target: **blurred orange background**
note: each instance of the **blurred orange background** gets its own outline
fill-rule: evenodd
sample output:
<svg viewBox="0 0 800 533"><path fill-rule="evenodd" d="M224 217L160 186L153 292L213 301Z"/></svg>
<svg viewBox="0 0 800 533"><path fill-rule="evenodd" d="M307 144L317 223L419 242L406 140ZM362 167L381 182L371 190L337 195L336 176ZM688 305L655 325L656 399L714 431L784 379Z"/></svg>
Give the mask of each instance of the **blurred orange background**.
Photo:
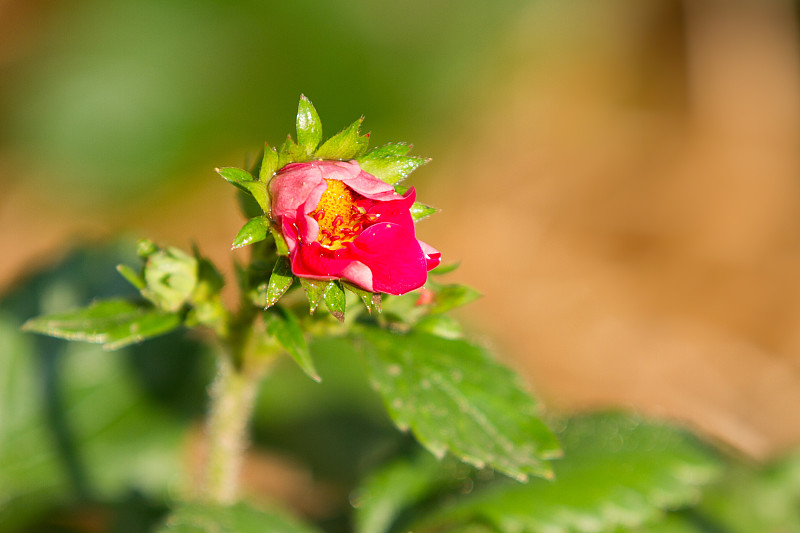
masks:
<svg viewBox="0 0 800 533"><path fill-rule="evenodd" d="M800 444L800 135L800 67L797 5L785 0L612 0L407 3L401 6L305 1L289 7L252 2L76 2L69 7L38 1L0 0L0 225L0 288L7 290L33 269L55 261L76 243L102 241L124 233L188 247L191 242L230 269L230 242L242 223L231 189L213 173L214 166L239 166L267 140L276 145L292 127L297 97L303 91L315 104L330 135L363 113L376 144L396 140L415 141L417 154L434 158L411 178L422 200L443 210L417 227L420 236L462 267L447 279L475 285L485 296L461 315L527 377L547 405L557 411L612 405L677 418L753 457L764 458Z"/></svg>

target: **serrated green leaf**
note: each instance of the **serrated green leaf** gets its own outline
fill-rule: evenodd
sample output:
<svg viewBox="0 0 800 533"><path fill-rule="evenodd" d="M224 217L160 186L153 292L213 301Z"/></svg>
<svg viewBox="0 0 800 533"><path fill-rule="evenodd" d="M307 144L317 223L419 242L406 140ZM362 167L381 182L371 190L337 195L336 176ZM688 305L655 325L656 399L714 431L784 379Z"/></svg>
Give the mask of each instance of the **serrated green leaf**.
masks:
<svg viewBox="0 0 800 533"><path fill-rule="evenodd" d="M301 95L298 107L296 123L297 135L299 144L309 156L313 154L322 138L322 125L316 110L311 102L303 95Z"/></svg>
<svg viewBox="0 0 800 533"><path fill-rule="evenodd" d="M431 160L409 156L397 156L393 155L381 156L373 156L367 155L357 160L363 170L389 184L393 185L401 182L416 169L430 161Z"/></svg>
<svg viewBox="0 0 800 533"><path fill-rule="evenodd" d="M434 300L429 312L432 313L443 313L453 309L467 304L481 297L481 294L476 290L465 285L452 284L450 285L445 285L435 292Z"/></svg>
<svg viewBox="0 0 800 533"><path fill-rule="evenodd" d="M164 524L156 530L156 533L309 533L319 533L316 529L276 511L258 510L244 503L239 503L232 506L221 506L205 503L193 503L184 503L171 513Z"/></svg>
<svg viewBox="0 0 800 533"><path fill-rule="evenodd" d="M372 328L364 330L363 354L371 380L383 399L390 416L398 427L411 430L420 442L436 456L441 457L448 451L463 461L481 468L487 466L520 480L526 480L530 475L551 477L551 468L546 461L559 456L559 447L555 437L539 418L536 401L524 391L518 376L492 359L483 349L462 340L445 339L423 332L413 332L403 335Z"/></svg>
<svg viewBox="0 0 800 533"><path fill-rule="evenodd" d="M533 480L526 485L503 483L479 492L440 512L424 526L414 530L426 531L437 524L479 521L492 524L497 530L530 533L544 531L568 531L578 533L608 533L640 527L652 521L662 519L664 510L679 508L699 501L702 487L715 479L719 473L719 464L707 449L686 433L670 426L647 421L628 415L612 415L581 416L570 421L562 436L564 459L555 463L556 480L552 482Z"/></svg>
<svg viewBox="0 0 800 533"><path fill-rule="evenodd" d="M380 293L374 293L348 283L344 282L342 286L357 295L364 305L370 314L377 314L381 313L382 298Z"/></svg>
<svg viewBox="0 0 800 533"><path fill-rule="evenodd" d="M314 366L303 331L297 318L292 312L279 307L273 307L270 311L265 313L264 317L267 333L280 343L291 357L295 360L302 370L313 380L319 382L321 379Z"/></svg>
<svg viewBox="0 0 800 533"><path fill-rule="evenodd" d="M268 308L275 304L292 285L294 277L291 271L290 260L286 257L280 256L275 264L267 286L265 308Z"/></svg>
<svg viewBox="0 0 800 533"><path fill-rule="evenodd" d="M144 279L138 273L128 266L124 264L119 264L116 268L119 273L132 285L137 289L140 290L144 289L146 287L146 283Z"/></svg>
<svg viewBox="0 0 800 533"><path fill-rule="evenodd" d="M408 507L418 502L429 494L437 487L443 476L441 463L428 453L422 453L413 458L401 458L392 462L373 473L356 492L358 498L355 515L355 533L385 533L389 531L396 518Z"/></svg>
<svg viewBox="0 0 800 533"><path fill-rule="evenodd" d="M105 350L115 350L168 332L180 326L182 320L178 314L165 312L149 306L140 306L125 300L106 300L95 302L85 308L42 316L30 319L23 326L23 330L60 338L103 344Z"/></svg>
<svg viewBox="0 0 800 533"><path fill-rule="evenodd" d="M236 249L264 240L270 230L270 220L265 216L257 216L247 221L237 234L232 244L232 249Z"/></svg>
<svg viewBox="0 0 800 533"><path fill-rule="evenodd" d="M368 136L359 134L360 127L363 121L362 117L340 132L323 143L321 147L315 152L314 157L318 159L329 160L343 160L352 159L363 153L368 148Z"/></svg>
<svg viewBox="0 0 800 533"><path fill-rule="evenodd" d="M229 182L241 190L251 195L259 205L265 213L269 212L269 198L267 194L265 183L254 179L253 175L245 170L233 167L216 168L217 173Z"/></svg>
<svg viewBox="0 0 800 533"><path fill-rule="evenodd" d="M313 314L321 303L328 286L332 282L323 280L318 280L300 277L299 279L307 297L309 303L310 313Z"/></svg>
<svg viewBox="0 0 800 533"><path fill-rule="evenodd" d="M346 305L346 300L344 291L340 282L334 281L328 283L323 296L323 299L329 311L335 318L341 322L344 322L344 317Z"/></svg>
<svg viewBox="0 0 800 533"><path fill-rule="evenodd" d="M266 143L265 145L264 154L259 172L259 181L266 183L268 182L279 168L279 157L277 151Z"/></svg>

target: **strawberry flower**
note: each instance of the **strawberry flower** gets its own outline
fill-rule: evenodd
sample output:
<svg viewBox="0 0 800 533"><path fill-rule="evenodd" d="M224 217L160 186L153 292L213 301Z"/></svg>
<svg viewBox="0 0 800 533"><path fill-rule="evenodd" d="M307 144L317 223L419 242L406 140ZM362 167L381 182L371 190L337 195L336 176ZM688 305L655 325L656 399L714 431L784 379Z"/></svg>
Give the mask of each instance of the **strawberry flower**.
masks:
<svg viewBox="0 0 800 533"><path fill-rule="evenodd" d="M440 253L429 245L417 239L411 209L417 196L413 188L401 195L390 185L363 170L357 161L318 160L286 165L275 174L267 186L271 197L270 217L278 226L287 244L293 274L300 277L324 280L343 279L369 291L393 294L404 294L423 285L427 279L427 272L440 263Z"/></svg>

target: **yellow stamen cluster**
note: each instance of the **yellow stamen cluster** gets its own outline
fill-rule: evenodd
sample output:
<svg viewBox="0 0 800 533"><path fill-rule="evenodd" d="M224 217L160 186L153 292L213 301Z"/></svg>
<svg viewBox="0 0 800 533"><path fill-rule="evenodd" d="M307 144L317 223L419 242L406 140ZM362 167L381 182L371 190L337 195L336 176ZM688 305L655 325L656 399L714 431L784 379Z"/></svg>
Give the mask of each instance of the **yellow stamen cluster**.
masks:
<svg viewBox="0 0 800 533"><path fill-rule="evenodd" d="M355 193L340 180L325 179L327 188L323 194L316 209L308 214L319 223L320 230L317 240L320 244L332 250L343 248L345 243L354 240L363 230L365 219L365 210L356 205Z"/></svg>

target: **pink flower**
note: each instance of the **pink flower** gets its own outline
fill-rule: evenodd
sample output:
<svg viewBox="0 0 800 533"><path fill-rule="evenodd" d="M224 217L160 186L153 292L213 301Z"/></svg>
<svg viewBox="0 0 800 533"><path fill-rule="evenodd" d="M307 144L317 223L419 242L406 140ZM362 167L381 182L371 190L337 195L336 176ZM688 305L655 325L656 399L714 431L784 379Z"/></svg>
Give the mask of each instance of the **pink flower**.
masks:
<svg viewBox="0 0 800 533"><path fill-rule="evenodd" d="M288 246L292 271L296 276L324 280L343 279L369 291L393 294L403 294L421 286L426 282L427 272L440 263L440 252L416 238L414 224L409 210L417 197L412 187L403 195L396 193L393 187L361 169L357 161L313 161L304 163L292 163L281 169L268 184L272 201L270 216L279 226Z"/></svg>

